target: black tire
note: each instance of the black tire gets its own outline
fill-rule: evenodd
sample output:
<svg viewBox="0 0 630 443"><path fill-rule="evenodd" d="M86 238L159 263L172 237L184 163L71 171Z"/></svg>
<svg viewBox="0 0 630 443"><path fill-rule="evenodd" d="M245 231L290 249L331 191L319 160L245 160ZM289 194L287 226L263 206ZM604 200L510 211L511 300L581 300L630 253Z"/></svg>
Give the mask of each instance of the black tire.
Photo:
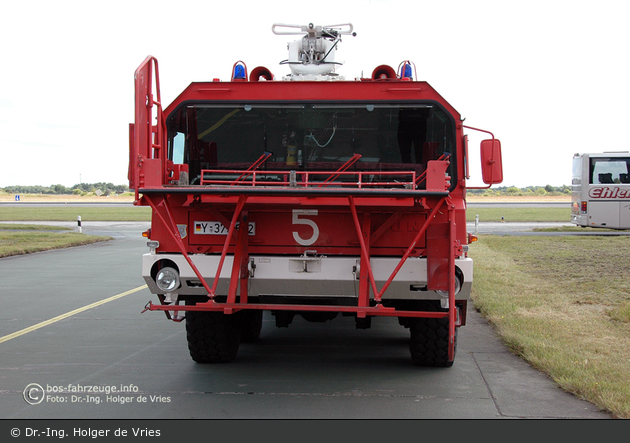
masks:
<svg viewBox="0 0 630 443"><path fill-rule="evenodd" d="M410 338L410 350L413 363L418 366L431 367L451 367L454 361L448 359L449 331L449 325L448 318L409 318ZM456 327L454 341L454 350L456 353L457 337L458 330ZM428 310L438 310L436 309L425 309Z"/></svg>
<svg viewBox="0 0 630 443"><path fill-rule="evenodd" d="M195 362L202 363L218 363L229 362L235 359L240 345L240 332L238 322L234 315L227 315L220 312L208 312L188 311L186 317L186 326L188 346L191 357Z"/></svg>
<svg viewBox="0 0 630 443"><path fill-rule="evenodd" d="M259 340L263 321L263 310L245 310L238 313L240 325L241 339L241 343L251 343Z"/></svg>

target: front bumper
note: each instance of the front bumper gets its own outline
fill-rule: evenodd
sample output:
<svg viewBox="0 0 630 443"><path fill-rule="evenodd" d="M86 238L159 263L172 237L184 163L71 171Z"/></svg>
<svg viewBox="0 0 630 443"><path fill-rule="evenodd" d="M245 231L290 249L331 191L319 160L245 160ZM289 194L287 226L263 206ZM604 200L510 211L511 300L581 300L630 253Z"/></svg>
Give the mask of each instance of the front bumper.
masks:
<svg viewBox="0 0 630 443"><path fill-rule="evenodd" d="M359 289L360 257L293 256L250 256L248 267L248 296L272 295L285 297L290 296L313 298L357 298ZM154 278L160 265L175 266L180 276L180 287L172 292L171 295L208 295L199 279L183 256L179 254L158 254L148 253L143 255L142 274L151 292L155 294L164 294L156 285ZM392 299L406 300L439 299L445 297L434 291L427 290L427 260L423 258L408 258L401 268L383 296L383 300ZM400 258L372 257L371 264L376 285L379 290L389 278L400 261ZM455 260L455 266L460 269L461 291L455 296L457 300L469 300L472 285L473 269L472 258L460 258ZM190 257L209 286L213 285L220 258L213 255L191 254ZM216 294L227 294L232 268L233 256L226 256L216 290Z"/></svg>

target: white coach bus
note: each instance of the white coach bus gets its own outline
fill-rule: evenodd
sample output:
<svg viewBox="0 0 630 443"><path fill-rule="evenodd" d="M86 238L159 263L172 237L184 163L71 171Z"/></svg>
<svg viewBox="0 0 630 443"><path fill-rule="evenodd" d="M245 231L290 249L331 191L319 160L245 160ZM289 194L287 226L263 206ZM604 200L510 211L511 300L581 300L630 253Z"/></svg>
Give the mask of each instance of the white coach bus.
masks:
<svg viewBox="0 0 630 443"><path fill-rule="evenodd" d="M579 226L618 229L630 229L630 152L606 152L591 154L575 154L573 158L572 179L572 209L571 222Z"/></svg>

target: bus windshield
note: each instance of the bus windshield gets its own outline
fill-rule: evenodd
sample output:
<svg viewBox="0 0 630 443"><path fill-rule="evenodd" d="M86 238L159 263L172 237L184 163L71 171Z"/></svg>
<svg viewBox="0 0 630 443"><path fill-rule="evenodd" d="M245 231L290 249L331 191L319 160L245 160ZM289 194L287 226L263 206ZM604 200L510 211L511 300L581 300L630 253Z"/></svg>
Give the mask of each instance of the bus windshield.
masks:
<svg viewBox="0 0 630 443"><path fill-rule="evenodd" d="M455 125L452 117L434 103L395 104L299 103L292 102L277 104L263 103L241 104L189 103L182 106L167 118L169 158L176 164L189 164L190 184L198 184L202 170L232 170L247 169L266 152L272 154L260 169L324 171L335 170L348 161L355 153L362 156L352 167L352 171L413 171L420 175L426 168L427 162L455 153ZM450 176L454 175L454 158L450 157Z"/></svg>

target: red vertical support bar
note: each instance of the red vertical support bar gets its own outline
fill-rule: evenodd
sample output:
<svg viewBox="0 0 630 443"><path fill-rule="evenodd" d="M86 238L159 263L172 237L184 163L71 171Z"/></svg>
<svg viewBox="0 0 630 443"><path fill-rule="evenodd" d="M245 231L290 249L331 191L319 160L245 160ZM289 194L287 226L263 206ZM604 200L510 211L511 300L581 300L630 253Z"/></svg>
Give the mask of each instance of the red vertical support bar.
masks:
<svg viewBox="0 0 630 443"><path fill-rule="evenodd" d="M248 301L248 291L249 271L248 267L249 259L249 225L247 213L246 211L244 216L241 220L241 226L245 226L244 234L242 240L242 254L240 262L240 302L245 305Z"/></svg>
<svg viewBox="0 0 630 443"><path fill-rule="evenodd" d="M369 275L368 273L369 267L363 265L363 260L361 260L360 273L360 278L358 302L358 307L369 307ZM364 216L362 233L366 247L366 254L369 261L370 253L370 241L371 219L370 214L366 213Z"/></svg>
<svg viewBox="0 0 630 443"><path fill-rule="evenodd" d="M359 239L361 250L361 268L367 265L367 271L369 279L369 283L371 284L375 299L376 302L380 304L381 300L380 296L377 290L371 266L369 253L366 246L365 240L362 234L362 230L360 224L353 197L349 196L348 198L355 227ZM366 288L367 295L359 294L359 298L367 296L369 300L369 288Z"/></svg>
<svg viewBox="0 0 630 443"><path fill-rule="evenodd" d="M247 199L247 195L241 195L237 203L234 214L231 221L226 240L225 241L222 252L211 291L210 298L214 298L222 269L232 236L235 229L236 222L238 219L242 210Z"/></svg>
<svg viewBox="0 0 630 443"><path fill-rule="evenodd" d="M449 361L454 361L455 355L455 323L456 319L455 294L455 280L456 276L455 269L456 234L456 227L454 206L450 198L447 201L448 207L449 229L449 251L448 274L449 287L448 291L449 303L449 310L448 314L449 324L449 334L448 355Z"/></svg>
<svg viewBox="0 0 630 443"><path fill-rule="evenodd" d="M233 260L231 276L228 291L227 303L236 303L236 295L239 285L241 270L241 262L245 253L247 245L248 228L247 211L243 211L240 216L240 223L238 231L235 251L233 256Z"/></svg>

